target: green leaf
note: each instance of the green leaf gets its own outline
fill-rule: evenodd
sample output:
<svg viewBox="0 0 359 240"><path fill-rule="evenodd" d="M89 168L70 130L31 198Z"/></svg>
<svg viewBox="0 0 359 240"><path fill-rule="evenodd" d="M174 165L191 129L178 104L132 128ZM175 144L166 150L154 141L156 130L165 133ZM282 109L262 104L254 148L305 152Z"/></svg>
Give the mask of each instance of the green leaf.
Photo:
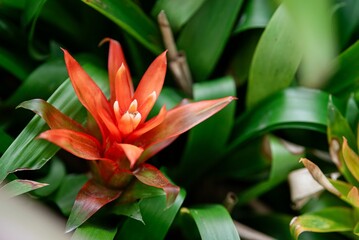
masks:
<svg viewBox="0 0 359 240"><path fill-rule="evenodd" d="M67 76L67 71L64 63L63 58L58 58L47 62L41 65L36 69L25 79L24 83L20 85L12 95L7 99L5 104L8 106L17 106L20 102L34 98L47 98L66 80Z"/></svg>
<svg viewBox="0 0 359 240"><path fill-rule="evenodd" d="M181 208L181 218L188 214L192 217L195 223L200 234L201 239L211 240L220 239L240 239L231 217L227 210L221 205L201 205L201 206L190 208L189 209L185 208ZM188 228L187 224L183 224L182 228Z"/></svg>
<svg viewBox="0 0 359 240"><path fill-rule="evenodd" d="M139 221L132 219L127 219L119 230L117 235L115 239L134 239L138 240L145 239L164 239L176 215L184 200L186 193L182 188L176 200L172 206L168 208L166 206L166 199L164 195L156 197L143 199L139 202L141 213L143 218L144 224Z"/></svg>
<svg viewBox="0 0 359 240"><path fill-rule="evenodd" d="M2 182L8 174L17 170L18 169L39 169L57 152L59 148L51 143L39 140L34 140L40 133L47 129L47 125L39 116L35 116L19 135L2 156L0 159L0 182ZM52 104L62 111L65 114L73 118L79 118L80 122L84 121L85 117L80 110L84 109L75 96L73 89L69 80L66 80L55 92L49 99L48 102ZM106 93L108 92L108 85L107 74L102 70L91 64L87 64L83 66L89 74Z"/></svg>
<svg viewBox="0 0 359 240"><path fill-rule="evenodd" d="M16 179L6 184L0 188L0 196L6 196L7 198L11 198L28 192L33 190L47 186L49 184L36 182L35 181L25 180Z"/></svg>
<svg viewBox="0 0 359 240"><path fill-rule="evenodd" d="M175 32L179 30L195 13L202 5L206 0L174 0L170 1L164 0L158 0L153 8L151 13L153 17L157 17L157 16L162 9L168 18L170 24L173 31Z"/></svg>
<svg viewBox="0 0 359 240"><path fill-rule="evenodd" d="M306 231L313 232L344 232L353 230L355 223L354 215L351 209L343 207L333 207L329 208L326 208L315 212L302 215L294 218L291 222L290 227L292 235L297 239L301 233Z"/></svg>
<svg viewBox="0 0 359 240"><path fill-rule="evenodd" d="M269 96L289 86L293 80L301 59L302 55L296 36L295 30L289 14L284 6L279 6L268 24L259 41L255 52L253 58L249 74L246 102L246 107L251 108Z"/></svg>
<svg viewBox="0 0 359 240"><path fill-rule="evenodd" d="M34 195L42 197L47 196L54 192L60 185L66 174L66 171L64 163L59 159L56 157L54 157L50 164L50 168L48 174L44 177L40 179L37 179L38 182L43 182L49 184L47 187L39 189L33 192Z"/></svg>
<svg viewBox="0 0 359 240"><path fill-rule="evenodd" d="M162 50L162 46L160 34L159 30L155 23L132 1L128 0L104 0L100 1L92 0L81 0L86 4L90 6L108 18L131 35L137 40L154 53L159 54Z"/></svg>
<svg viewBox="0 0 359 240"><path fill-rule="evenodd" d="M319 88L323 86L331 74L332 70L335 66L333 60L337 52L336 45L337 47L336 37L334 33L333 26L332 10L331 5L332 1L328 0L317 1L305 0L300 1L292 0L284 0L283 5L287 8L289 16L292 18L294 25L291 26L295 29L295 34L294 36L300 45L301 49L303 52L303 58L300 69L299 81L302 86Z"/></svg>
<svg viewBox="0 0 359 240"><path fill-rule="evenodd" d="M357 18L357 14L359 10L359 2L355 0L338 0L340 1L336 1L336 3L333 8L334 8L335 12L334 19L336 19L337 23L337 32L336 37L337 37L341 47L346 46L346 45L352 36L358 26L359 22L359 19Z"/></svg>
<svg viewBox="0 0 359 240"><path fill-rule="evenodd" d="M190 131L186 145L177 174L180 176L186 175L187 177L183 179L183 184L189 185L215 163L221 155L226 145L233 126L235 110L235 104L234 102L218 113L192 129ZM206 82L194 84L194 100L199 101L209 99L214 99L229 96L236 96L234 80L230 77L225 77ZM196 172L192 170L196 168ZM192 172L191 175L187 173Z"/></svg>
<svg viewBox="0 0 359 240"><path fill-rule="evenodd" d="M262 135L273 130L293 128L313 130L324 133L326 133L327 119L327 108L329 96L327 93L315 90L303 88L289 88L276 94L266 101L252 109L244 113L235 123L234 129L232 132L232 140L227 150L233 150L246 141Z"/></svg>
<svg viewBox="0 0 359 240"><path fill-rule="evenodd" d="M137 202L133 202L135 203L122 204L118 204L113 207L111 213L118 215L123 215L141 222L144 224L146 224L143 222L142 215L140 209L139 203Z"/></svg>
<svg viewBox="0 0 359 240"><path fill-rule="evenodd" d="M72 236L71 240L92 240L90 239L96 240L100 240L98 239L105 240L113 240L113 239L116 234L117 230L117 226L110 226L110 224L98 223L99 222L93 223L86 222L86 223L81 226L78 228L76 230Z"/></svg>
<svg viewBox="0 0 359 240"><path fill-rule="evenodd" d="M79 191L82 187L88 180L87 176L83 174L79 175L75 175L72 174L65 176L61 183L60 187L59 187L54 196L52 199L59 208L64 215L67 216L69 215L73 205L76 197Z"/></svg>
<svg viewBox="0 0 359 240"><path fill-rule="evenodd" d="M359 77L358 79L359 71L359 63L356 61L359 57L359 41L357 41L347 49L339 55L339 56L336 60L338 63L338 67L334 74L329 80L324 88L327 91L335 95L349 93L353 91L353 87L357 86L359 83Z"/></svg>
<svg viewBox="0 0 359 240"><path fill-rule="evenodd" d="M293 170L301 166L299 163L299 159L305 155L303 154L294 154L289 151L283 144L279 139L270 135L269 140L272 163L269 177L267 181L263 181L260 183L246 190L240 192L238 196L238 204L242 204L247 202L274 188L274 187L278 185L286 180L289 173Z"/></svg>
<svg viewBox="0 0 359 240"><path fill-rule="evenodd" d="M277 7L277 5L276 1L270 0L265 1L261 0L249 0L246 4L242 14L237 25L234 30L234 34L240 33L247 30L255 28L264 28L268 25L267 24L271 18Z"/></svg>
<svg viewBox="0 0 359 240"><path fill-rule="evenodd" d="M233 26L243 1L241 0L228 0L224 5L222 0L207 0L192 18L188 22L179 35L177 43L179 49L185 51L190 68L195 79L201 81L208 79L219 59L230 36L231 32Z"/></svg>

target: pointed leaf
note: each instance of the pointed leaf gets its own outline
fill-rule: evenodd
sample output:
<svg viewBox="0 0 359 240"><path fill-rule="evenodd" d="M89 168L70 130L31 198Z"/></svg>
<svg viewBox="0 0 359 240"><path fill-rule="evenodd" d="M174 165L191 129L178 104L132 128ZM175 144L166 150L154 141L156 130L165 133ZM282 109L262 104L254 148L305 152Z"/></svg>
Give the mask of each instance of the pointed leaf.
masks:
<svg viewBox="0 0 359 240"><path fill-rule="evenodd" d="M298 217L293 218L290 224L291 233L297 240L301 233L308 231L311 232L344 232L353 230L355 223L354 215L351 209L343 207L333 207L329 208L326 208L319 211L302 215Z"/></svg>
<svg viewBox="0 0 359 240"><path fill-rule="evenodd" d="M101 147L99 142L97 139L90 135L65 129L55 129L53 130L49 130L44 132L40 134L38 138L42 139L46 139L48 141L53 143L69 152L78 157L89 160L97 160L101 158L101 150L100 152Z"/></svg>
<svg viewBox="0 0 359 240"><path fill-rule="evenodd" d="M145 164L140 167L133 173L138 180L147 185L152 186L157 188L161 188L165 191L166 195L166 202L167 206L168 206L172 205L174 201L175 201L180 189L179 187L174 185L156 168L151 165L147 164Z"/></svg>
<svg viewBox="0 0 359 240"><path fill-rule="evenodd" d="M123 215L141 222L144 224L145 224L143 221L140 209L139 204L138 202L134 202L132 203L124 204L120 204L113 207L111 213L113 213L117 215Z"/></svg>
<svg viewBox="0 0 359 240"><path fill-rule="evenodd" d="M166 207L166 197L162 195L162 196L153 197L144 199L139 202L141 213L143 218L144 224L139 221L132 219L127 219L119 230L118 235L117 234L118 239L134 239L138 240L157 239L165 239L167 233L170 228L173 224L176 215L179 209L182 205L185 197L187 193L182 189L179 194L175 201L171 207Z"/></svg>
<svg viewBox="0 0 359 240"><path fill-rule="evenodd" d="M47 183L41 183L29 180L25 180L17 179L6 184L0 188L0 195L2 199L5 195L6 198L11 198L28 192L36 189L44 187L48 185Z"/></svg>
<svg viewBox="0 0 359 240"><path fill-rule="evenodd" d="M359 180L359 157L348 145L347 139L344 136L343 139L343 144L342 149L343 157L347 166L349 170L356 179L358 182Z"/></svg>
<svg viewBox="0 0 359 240"><path fill-rule="evenodd" d="M66 129L85 133L86 131L82 125L70 118L66 115L62 113L56 108L47 102L41 99L31 99L33 100L26 101L20 104L18 107L24 108L30 110L34 112L43 118L49 126L50 128L55 129Z"/></svg>
<svg viewBox="0 0 359 240"><path fill-rule="evenodd" d="M254 54L250 70L248 84L246 100L246 105L249 109L254 106L267 97L289 86L293 80L301 59L302 53L299 47L292 20L286 8L282 6L279 6L267 26L260 39ZM290 51L291 55L287 55L288 51Z"/></svg>
<svg viewBox="0 0 359 240"><path fill-rule="evenodd" d="M221 99L203 101L192 103L178 107L168 111L166 118L162 123L150 131L144 134L140 139L134 142L139 142L135 145L142 145L148 146L177 136L188 130L194 126L205 120L225 107L232 101L234 100L234 97L219 98Z"/></svg>
<svg viewBox="0 0 359 240"><path fill-rule="evenodd" d="M121 192L116 190L109 189L90 180L83 186L77 196L66 226L66 232L70 232L79 226L83 223L94 214L101 208L108 203L111 202L120 196Z"/></svg>
<svg viewBox="0 0 359 240"><path fill-rule="evenodd" d="M78 228L76 230L73 235L72 234L71 240L87 240L94 239L109 240L113 240L116 234L117 230L117 226L114 224L111 225L106 222L99 223L98 221L94 223L89 223L87 222Z"/></svg>

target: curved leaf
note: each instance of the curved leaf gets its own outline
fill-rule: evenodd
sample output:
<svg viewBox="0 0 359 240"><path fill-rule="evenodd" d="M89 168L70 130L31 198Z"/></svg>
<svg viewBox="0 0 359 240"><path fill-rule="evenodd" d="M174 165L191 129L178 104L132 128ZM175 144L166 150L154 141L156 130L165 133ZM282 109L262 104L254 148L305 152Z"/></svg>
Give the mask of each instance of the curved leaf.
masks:
<svg viewBox="0 0 359 240"><path fill-rule="evenodd" d="M204 205L196 207L187 209L188 208L181 208L181 215L189 214L193 219L196 225L202 239L210 240L221 239L232 239L230 240L240 239L237 231L235 227L232 219L227 210L221 205ZM187 228L187 224L181 227Z"/></svg>
<svg viewBox="0 0 359 240"><path fill-rule="evenodd" d="M296 36L295 28L293 28L293 23L285 7L279 6L268 24L259 41L256 49L253 58L249 74L246 102L246 106L250 108L257 104L269 96L289 86L294 78L302 56L302 52L298 43ZM289 51L291 54L287 55Z"/></svg>
<svg viewBox="0 0 359 240"><path fill-rule="evenodd" d="M277 5L276 1L270 0L265 1L261 0L249 0L251 1L247 1L244 11L240 18L238 23L234 30L234 34L240 33L247 30L255 28L265 28L267 24L271 18L277 7Z"/></svg>
<svg viewBox="0 0 359 240"><path fill-rule="evenodd" d="M315 90L300 88L289 88L280 92L261 104L245 113L236 121L232 135L233 140L230 144L228 149L232 150L244 142L276 129L291 128L308 129L326 133L327 119L327 108L329 96L327 93Z"/></svg>
<svg viewBox="0 0 359 240"><path fill-rule="evenodd" d="M299 82L303 86L315 88L319 88L323 86L332 72L336 65L333 59L337 53L337 46L335 32L333 29L332 2L327 0L321 1L301 0L303 1L289 0L284 0L283 3L292 19L294 24L292 29L295 29L295 36L303 52L303 57L300 68Z"/></svg>
<svg viewBox="0 0 359 240"><path fill-rule="evenodd" d="M293 218L290 225L291 232L294 237L298 240L299 235L305 231L316 232L344 232L353 230L355 225L355 221L353 213L351 209L343 207L333 207L327 208L315 212L302 215L298 217Z"/></svg>
<svg viewBox="0 0 359 240"><path fill-rule="evenodd" d="M133 1L127 0L104 0L100 1L94 0L81 0L86 4L98 11L111 20L126 31L146 47L154 53L158 54L162 51L160 34L159 30L153 21L146 16L142 11Z"/></svg>
<svg viewBox="0 0 359 240"><path fill-rule="evenodd" d="M109 240L113 240L116 234L117 230L117 226L109 226L109 224L103 224L87 223L87 222L78 228L77 228L73 235L72 234L71 240L87 240L94 239Z"/></svg>
<svg viewBox="0 0 359 240"><path fill-rule="evenodd" d="M180 34L177 43L179 49L185 51L190 68L193 70L192 74L196 80L201 81L206 80L213 70L218 61L231 33L232 27L243 2L242 0L227 0L225 5L222 0L207 0L186 25Z"/></svg>

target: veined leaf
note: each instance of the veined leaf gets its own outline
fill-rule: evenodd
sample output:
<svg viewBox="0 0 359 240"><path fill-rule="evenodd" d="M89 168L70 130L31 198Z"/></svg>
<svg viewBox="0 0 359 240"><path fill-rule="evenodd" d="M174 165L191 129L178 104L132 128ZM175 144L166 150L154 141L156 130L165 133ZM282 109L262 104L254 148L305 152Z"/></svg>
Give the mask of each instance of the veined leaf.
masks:
<svg viewBox="0 0 359 240"><path fill-rule="evenodd" d="M16 179L6 184L0 188L0 196L4 196L7 198L11 198L28 192L33 190L47 186L49 184L36 182L35 181L25 180Z"/></svg>
<svg viewBox="0 0 359 240"><path fill-rule="evenodd" d="M26 169L37 169L43 166L57 151L58 147L48 142L38 140L34 140L40 133L47 129L47 125L39 116L35 116L15 140L2 156L0 159L0 182L2 182L8 174L19 169L25 170ZM58 108L65 114L71 117L76 118L81 122L86 118L81 113L82 106L77 99L71 85L70 81L68 80L63 83L49 99L48 101ZM105 92L108 92L108 82L107 77L104 71L91 64L88 64L83 67L93 78Z"/></svg>
<svg viewBox="0 0 359 240"><path fill-rule="evenodd" d="M259 41L256 49L253 58L249 74L246 102L246 106L250 108L259 103L267 97L289 86L294 78L302 56L302 52L298 43L292 20L286 8L281 5L276 11L268 24ZM291 54L287 55L289 51Z"/></svg>

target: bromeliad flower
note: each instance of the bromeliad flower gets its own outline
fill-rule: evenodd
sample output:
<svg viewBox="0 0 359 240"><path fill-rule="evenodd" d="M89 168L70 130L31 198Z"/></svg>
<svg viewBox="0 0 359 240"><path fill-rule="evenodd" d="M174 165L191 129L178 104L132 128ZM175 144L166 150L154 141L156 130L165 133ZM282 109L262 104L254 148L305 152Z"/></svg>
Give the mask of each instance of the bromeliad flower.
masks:
<svg viewBox="0 0 359 240"><path fill-rule="evenodd" d="M78 157L88 160L91 167L92 177L82 188L78 194L68 221L67 230L70 231L84 222L98 210L105 205L124 195L129 199L136 200L136 196L132 196L128 186L136 181L146 185L163 189L166 195L168 205L173 203L179 191L178 187L174 185L155 167L146 163L148 159L174 141L176 137L217 112L230 103L234 98L230 97L180 105L168 111L163 105L158 115L148 120L147 117L159 95L163 86L166 70L166 51L156 58L145 73L135 91L120 44L116 40L106 39L110 44L108 63L108 70L110 85L110 96L108 100L103 92L69 53L64 49L64 58L71 82L78 98L91 115L85 127L70 118L45 101L36 99L22 103L21 107L32 110L43 118L51 129L42 133L38 136L55 144Z"/></svg>

